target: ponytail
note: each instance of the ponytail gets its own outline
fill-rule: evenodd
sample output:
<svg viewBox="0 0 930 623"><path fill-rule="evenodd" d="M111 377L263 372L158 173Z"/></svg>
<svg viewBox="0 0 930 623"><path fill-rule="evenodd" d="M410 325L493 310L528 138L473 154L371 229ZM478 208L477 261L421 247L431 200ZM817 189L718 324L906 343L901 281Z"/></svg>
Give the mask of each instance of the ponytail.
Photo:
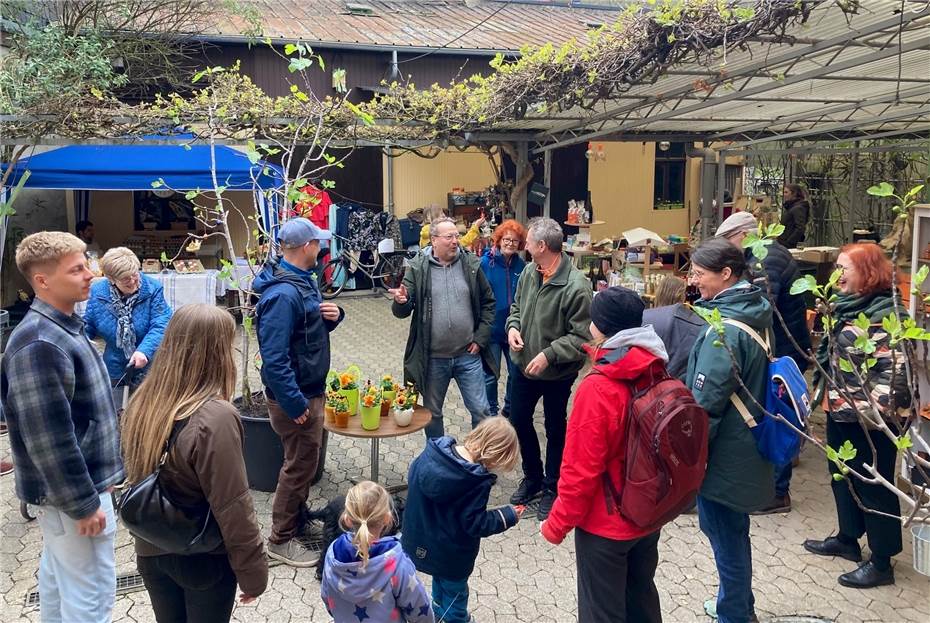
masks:
<svg viewBox="0 0 930 623"><path fill-rule="evenodd" d="M350 489L346 496L345 510L343 514L342 523L352 529L354 533L352 544L356 549L358 557L362 560L362 570L367 566L370 556L371 544L378 539L385 527L383 518L391 516L393 507L391 498L387 492L381 485L368 481L362 481Z"/></svg>

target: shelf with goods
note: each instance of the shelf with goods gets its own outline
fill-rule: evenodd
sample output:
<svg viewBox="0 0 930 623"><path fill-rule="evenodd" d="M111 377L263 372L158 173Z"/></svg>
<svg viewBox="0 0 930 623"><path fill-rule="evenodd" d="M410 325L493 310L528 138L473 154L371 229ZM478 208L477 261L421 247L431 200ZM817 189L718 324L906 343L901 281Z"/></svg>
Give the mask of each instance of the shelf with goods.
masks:
<svg viewBox="0 0 930 623"><path fill-rule="evenodd" d="M910 291L916 272L923 266L930 268L930 204L918 204L914 209L911 273L902 286L902 294L909 299L909 313L926 329L930 329L930 305L923 303L923 297L930 295L930 279L925 280L920 287L920 296L916 296ZM917 375L921 402L919 409L921 416L911 429L911 435L915 450L922 452L925 458L930 457L930 393L930 382L928 376L927 364L925 360L918 363ZM901 465L901 476L911 483L911 467L905 459Z"/></svg>

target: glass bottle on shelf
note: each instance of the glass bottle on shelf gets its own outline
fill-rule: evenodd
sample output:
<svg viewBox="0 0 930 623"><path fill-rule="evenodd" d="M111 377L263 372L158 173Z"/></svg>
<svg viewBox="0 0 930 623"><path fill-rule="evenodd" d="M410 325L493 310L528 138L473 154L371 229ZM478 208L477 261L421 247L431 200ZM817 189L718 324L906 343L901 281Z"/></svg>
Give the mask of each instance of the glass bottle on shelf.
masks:
<svg viewBox="0 0 930 623"><path fill-rule="evenodd" d="M586 199L584 205L584 212L583 223L591 223L593 214L593 205L591 199L591 193L590 189L587 193Z"/></svg>

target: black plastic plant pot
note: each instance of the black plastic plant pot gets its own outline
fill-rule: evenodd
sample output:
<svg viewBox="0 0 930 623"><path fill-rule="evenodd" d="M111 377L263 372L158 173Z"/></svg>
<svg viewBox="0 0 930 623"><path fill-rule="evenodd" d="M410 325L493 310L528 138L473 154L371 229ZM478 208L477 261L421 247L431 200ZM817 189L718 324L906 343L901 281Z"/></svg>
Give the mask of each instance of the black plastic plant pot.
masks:
<svg viewBox="0 0 930 623"><path fill-rule="evenodd" d="M244 433L244 457L250 489L266 492L275 492L280 471L283 464L283 447L279 437L272 428L268 417L254 417L241 414ZM328 443L328 433L324 430L317 468L311 483L316 484L321 478L324 470Z"/></svg>

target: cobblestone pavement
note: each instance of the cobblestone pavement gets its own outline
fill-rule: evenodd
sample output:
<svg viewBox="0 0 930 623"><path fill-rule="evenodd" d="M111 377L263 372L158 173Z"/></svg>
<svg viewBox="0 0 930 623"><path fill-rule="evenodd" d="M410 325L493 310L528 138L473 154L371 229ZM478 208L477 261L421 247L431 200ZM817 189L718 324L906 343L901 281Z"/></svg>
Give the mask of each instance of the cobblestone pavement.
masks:
<svg viewBox="0 0 930 623"><path fill-rule="evenodd" d="M787 514L753 518L751 527L757 609L763 621L790 615L809 615L840 622L930 621L930 581L912 570L910 534L905 534L905 551L896 558L896 585L861 591L839 587L836 576L853 568L853 563L810 555L800 546L804 538L828 536L836 527L825 462L815 449L807 447L792 484L793 510ZM470 605L479 623L568 622L576 619L574 547L571 538L556 548L538 536L538 521L527 517L515 529L485 540L470 585L472 593ZM657 581L666 622L707 621L701 603L716 594L716 573L709 545L698 529L696 515L683 515L662 530ZM385 298L340 298L348 318L333 335L334 366L341 368L357 362L365 375L400 374L408 321L394 319ZM3 621L39 621L37 610L23 606L26 595L35 589L41 542L39 527L22 519L13 491L13 476L0 479L0 532L0 609ZM322 603L313 570L273 566L268 589L253 605L236 607L233 621L297 622L329 620ZM369 445L362 441L335 436L330 439L324 479L310 491L313 506L350 488L350 478L368 473ZM421 433L382 442L381 480L389 484L399 483L424 440ZM115 607L114 621L155 622L145 590L118 596ZM469 418L457 390L451 387L445 410L448 433L459 436L467 430ZM129 533L119 530L117 544L118 574L136 573ZM516 473L502 477L492 493L492 504L505 504L519 480ZM253 492L259 518L267 534L271 512L271 494ZM0 454L9 457L9 440L1 438Z"/></svg>

